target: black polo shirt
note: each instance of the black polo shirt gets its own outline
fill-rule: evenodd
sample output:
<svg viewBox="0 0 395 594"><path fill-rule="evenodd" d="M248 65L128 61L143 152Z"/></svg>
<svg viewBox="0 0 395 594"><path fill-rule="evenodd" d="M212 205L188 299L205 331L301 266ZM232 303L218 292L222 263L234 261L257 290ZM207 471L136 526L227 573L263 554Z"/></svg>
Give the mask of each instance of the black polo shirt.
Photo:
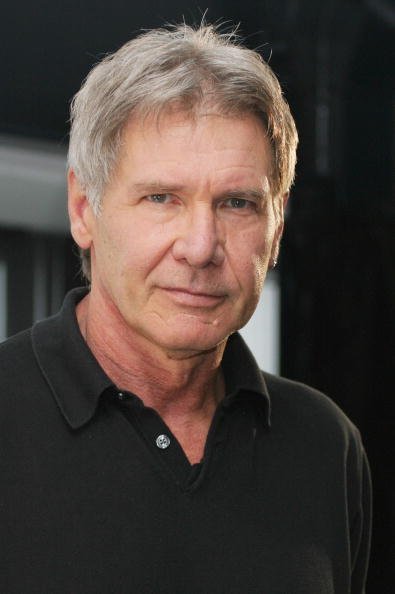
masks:
<svg viewBox="0 0 395 594"><path fill-rule="evenodd" d="M1 540L0 561L0 592L11 594L298 594L363 593L370 529L370 484L367 463L358 431L329 399L309 387L261 373L238 333L229 338L222 363L227 393L214 415L201 464L190 465L175 437L154 410L146 407L138 396L114 385L101 369L81 336L75 316L75 305L85 292L77 289L68 295L61 312L0 346L0 466L2 485L0 497Z"/></svg>

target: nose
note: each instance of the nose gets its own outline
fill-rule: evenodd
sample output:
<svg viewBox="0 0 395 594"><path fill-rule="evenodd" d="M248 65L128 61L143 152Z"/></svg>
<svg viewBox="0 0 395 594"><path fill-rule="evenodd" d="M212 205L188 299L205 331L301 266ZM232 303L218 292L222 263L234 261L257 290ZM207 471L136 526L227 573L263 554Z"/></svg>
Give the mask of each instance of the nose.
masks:
<svg viewBox="0 0 395 594"><path fill-rule="evenodd" d="M177 238L173 245L173 255L176 260L184 260L191 266L197 268L203 268L211 264L220 265L224 259L224 246L225 244L221 222L217 219L216 214L211 205L202 204L197 206L187 214L186 214L181 226L177 231Z"/></svg>

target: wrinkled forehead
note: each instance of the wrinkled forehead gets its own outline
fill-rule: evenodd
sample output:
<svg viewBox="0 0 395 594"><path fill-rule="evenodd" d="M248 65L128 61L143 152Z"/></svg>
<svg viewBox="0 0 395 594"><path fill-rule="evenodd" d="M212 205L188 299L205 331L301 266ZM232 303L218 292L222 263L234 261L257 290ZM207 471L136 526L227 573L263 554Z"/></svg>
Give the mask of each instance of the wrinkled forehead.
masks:
<svg viewBox="0 0 395 594"><path fill-rule="evenodd" d="M236 121L253 121L258 131L264 135L267 140L265 144L269 153L270 165L268 171L269 182L274 174L274 153L272 140L267 132L267 127L263 118L255 111L227 109L218 102L205 100L200 102L190 103L179 100L171 102L156 109L140 109L131 113L121 131L120 151L117 160L121 159L127 146L126 138L133 129L134 135L144 135L147 130L155 129L159 136L169 130L169 124L176 129L187 125L193 130L198 128L203 119L220 119L227 123L231 129Z"/></svg>

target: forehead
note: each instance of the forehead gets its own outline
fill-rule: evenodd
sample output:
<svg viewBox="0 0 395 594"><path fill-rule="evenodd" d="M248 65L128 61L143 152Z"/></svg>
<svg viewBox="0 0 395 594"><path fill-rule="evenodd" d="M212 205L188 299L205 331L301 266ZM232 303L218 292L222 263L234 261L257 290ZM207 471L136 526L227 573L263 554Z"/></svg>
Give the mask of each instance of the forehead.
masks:
<svg viewBox="0 0 395 594"><path fill-rule="evenodd" d="M135 116L129 120L123 132L121 150L119 155L117 173L137 179L156 176L183 177L191 182L207 177L219 181L223 179L240 183L251 178L270 177L272 162L271 148L264 126L255 115L230 116L214 111L202 111L192 116L184 111L171 111L156 117L139 118Z"/></svg>

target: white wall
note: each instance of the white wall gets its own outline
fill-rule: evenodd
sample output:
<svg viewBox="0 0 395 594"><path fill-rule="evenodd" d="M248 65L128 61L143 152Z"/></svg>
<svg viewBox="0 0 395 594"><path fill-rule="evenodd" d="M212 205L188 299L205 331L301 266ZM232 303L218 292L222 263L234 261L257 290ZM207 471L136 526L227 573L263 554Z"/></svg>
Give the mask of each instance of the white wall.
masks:
<svg viewBox="0 0 395 594"><path fill-rule="evenodd" d="M280 290L278 272L272 271L267 276L261 298L257 308L254 314L246 326L241 330L241 334L247 343L254 355L260 367L268 372L278 374L280 369Z"/></svg>

